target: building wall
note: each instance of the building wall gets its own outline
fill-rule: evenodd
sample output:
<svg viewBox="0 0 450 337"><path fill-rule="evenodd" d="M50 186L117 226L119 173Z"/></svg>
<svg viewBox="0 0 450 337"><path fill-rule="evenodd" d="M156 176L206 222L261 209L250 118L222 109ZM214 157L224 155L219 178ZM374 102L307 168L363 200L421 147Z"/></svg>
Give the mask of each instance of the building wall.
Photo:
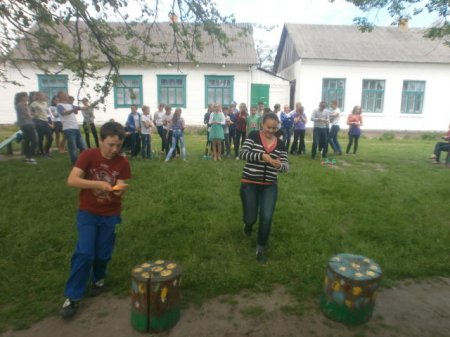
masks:
<svg viewBox="0 0 450 337"><path fill-rule="evenodd" d="M318 105L322 97L322 78L346 78L344 118L341 118L341 127L346 128L345 119L355 105L361 105L362 79L381 80L386 80L383 113L368 113L363 111L364 128L374 130L404 130L441 131L447 129L450 119L448 111L445 107L445 98L448 93L448 89L446 83L450 77L450 65L428 64L382 63L356 62L317 60L302 60L285 69L280 75L291 80L296 78L296 86L295 101L301 101L308 116ZM400 114L403 80L417 80L426 82L423 109L422 115Z"/></svg>
<svg viewBox="0 0 450 337"><path fill-rule="evenodd" d="M174 65L170 67L161 68L151 67L128 67L122 69L121 75L143 75L143 103L149 106L152 114L157 109L157 75L186 75L186 106L182 111L187 124L192 125L202 125L205 111L205 75L215 75L234 76L234 100L241 102L250 102L251 73L248 66L228 66L224 68L219 65L201 65L197 68L193 66L183 66L179 69ZM11 124L17 121L13 103L15 93L22 91L38 91L38 80L37 75L43 73L34 69L30 65L24 64L20 67L22 72L28 78L24 78L17 70L9 69L8 78L18 81L24 86L19 87L11 84L6 85L0 91L0 124ZM124 124L130 109L114 109L114 97L113 92L106 98L105 103L95 111L96 123L101 124L112 118ZM68 90L70 95L80 99L86 96L89 92L89 88L81 90L78 97L79 82L74 81L69 74ZM93 88L94 82L88 82L89 87ZM82 118L80 113L78 117L81 124Z"/></svg>
<svg viewBox="0 0 450 337"><path fill-rule="evenodd" d="M269 106L272 110L274 105L278 103L282 108L284 104L289 104L290 86L289 81L280 77L272 75L264 71L257 69L253 69L251 76L251 83L258 84L270 84L269 95Z"/></svg>

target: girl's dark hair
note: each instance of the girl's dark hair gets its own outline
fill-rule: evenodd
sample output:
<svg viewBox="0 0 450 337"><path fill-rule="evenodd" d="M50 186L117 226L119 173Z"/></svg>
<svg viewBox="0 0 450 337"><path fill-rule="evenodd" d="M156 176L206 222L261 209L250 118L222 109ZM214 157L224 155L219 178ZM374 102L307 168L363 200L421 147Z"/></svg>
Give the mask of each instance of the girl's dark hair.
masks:
<svg viewBox="0 0 450 337"><path fill-rule="evenodd" d="M53 96L52 100L51 101L51 106L56 106L57 105L55 101L55 100L59 98L57 96Z"/></svg>
<svg viewBox="0 0 450 337"><path fill-rule="evenodd" d="M100 137L102 141L108 137L112 136L110 137L118 136L119 139L122 140L125 138L125 132L123 127L120 123L114 122L107 122L101 127L100 132Z"/></svg>
<svg viewBox="0 0 450 337"><path fill-rule="evenodd" d="M16 93L14 100L14 105L16 105L24 98L22 97L28 96L28 93L26 92L18 92L20 93Z"/></svg>
<svg viewBox="0 0 450 337"><path fill-rule="evenodd" d="M263 123L264 123L269 119L274 120L278 122L279 122L278 116L274 113L272 112L270 112L268 113L263 116Z"/></svg>

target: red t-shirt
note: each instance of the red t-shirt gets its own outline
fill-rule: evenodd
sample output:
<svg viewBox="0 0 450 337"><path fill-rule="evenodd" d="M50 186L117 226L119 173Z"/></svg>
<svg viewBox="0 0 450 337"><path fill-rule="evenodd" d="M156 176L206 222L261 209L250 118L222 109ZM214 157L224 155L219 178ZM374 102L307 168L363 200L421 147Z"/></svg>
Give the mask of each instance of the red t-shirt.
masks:
<svg viewBox="0 0 450 337"><path fill-rule="evenodd" d="M107 159L103 157L99 148L85 150L81 153L75 165L86 173L84 178L90 180L105 181L114 186L118 179L125 180L131 178L131 172L128 160L124 157L119 155L112 159ZM94 189L81 189L79 196L79 209L85 211L98 215L106 216L119 215L121 210L121 197L117 196L113 193Z"/></svg>

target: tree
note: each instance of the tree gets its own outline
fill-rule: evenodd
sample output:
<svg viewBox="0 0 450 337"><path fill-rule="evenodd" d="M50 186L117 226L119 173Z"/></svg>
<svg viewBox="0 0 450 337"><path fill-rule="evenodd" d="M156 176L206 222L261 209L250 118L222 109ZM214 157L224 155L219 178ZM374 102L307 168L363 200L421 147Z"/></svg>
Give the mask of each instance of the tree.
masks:
<svg viewBox="0 0 450 337"><path fill-rule="evenodd" d="M352 3L357 7L364 12L369 13L373 11L377 12L381 10L386 9L393 20L392 24L396 24L403 20L407 20L425 11L438 14L438 21L426 31L425 36L432 39L441 38L446 45L450 46L450 25L448 20L450 13L450 2L447 0L430 0L426 1L422 0L345 0L348 2ZM363 17L358 17L354 18L354 22L359 25L362 31L371 31L374 27L374 23L370 20L368 16ZM334 2L336 0L329 0L330 2Z"/></svg>
<svg viewBox="0 0 450 337"><path fill-rule="evenodd" d="M177 55L195 63L195 53L203 49L205 36L215 40L228 56L233 53L228 47L229 39L222 28L222 24L236 25L233 16L221 16L212 0L171 0L169 6L163 9L164 1L154 1L152 6L145 0L3 0L0 4L0 82L19 83L7 77L6 68L11 65L20 71L20 61L24 54L34 65L47 74L56 74L69 70L81 83L80 88L85 85L87 79L95 79L97 83L94 89L98 94L99 101L103 101L118 80L120 67L125 64L135 64L152 63L153 56L175 51ZM169 45L164 41L154 41L153 36L158 33L156 24L163 11L169 16L173 44ZM138 14L133 17L126 13L129 7L133 7ZM99 75L99 69L108 68L106 77ZM126 44L118 46L117 39L126 40ZM242 28L243 34L249 33L246 29Z"/></svg>
<svg viewBox="0 0 450 337"><path fill-rule="evenodd" d="M255 45L258 62L258 67L262 68L269 71L273 71L273 67L276 54L278 46L271 45L267 44L263 39L259 39L255 41ZM269 33L275 29L277 25L268 26L259 24L254 24L253 27L255 30L259 29Z"/></svg>

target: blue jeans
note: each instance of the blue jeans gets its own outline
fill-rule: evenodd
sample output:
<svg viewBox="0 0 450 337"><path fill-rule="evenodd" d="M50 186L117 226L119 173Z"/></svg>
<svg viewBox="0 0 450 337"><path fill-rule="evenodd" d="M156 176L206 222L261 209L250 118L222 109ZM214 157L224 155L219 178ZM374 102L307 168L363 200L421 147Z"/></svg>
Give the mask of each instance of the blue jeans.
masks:
<svg viewBox="0 0 450 337"><path fill-rule="evenodd" d="M328 139L328 141L332 148L335 153L339 154L343 153L342 152L337 136L340 129L339 125L332 125L331 128Z"/></svg>
<svg viewBox="0 0 450 337"><path fill-rule="evenodd" d="M100 216L84 211L78 210L76 219L77 223L78 237L78 241L71 260L71 268L70 275L65 288L65 296L73 300L80 300L83 296L90 277L93 283L105 278L107 264L111 258L115 241L115 226L121 222L120 216Z"/></svg>
<svg viewBox="0 0 450 337"><path fill-rule="evenodd" d="M67 130L63 130L64 135L66 139L70 158L72 164L75 164L78 154L77 155L77 150L78 148L81 152L86 149L86 146L84 141L82 138L81 133L79 129L65 129Z"/></svg>
<svg viewBox="0 0 450 337"><path fill-rule="evenodd" d="M141 146L141 150L142 158L147 158L147 159L152 157L151 142L151 135L149 134L141 134L141 142L142 142Z"/></svg>
<svg viewBox="0 0 450 337"><path fill-rule="evenodd" d="M276 204L278 191L277 184L264 185L245 183L241 183L240 193L243 207L243 220L245 225L252 226L256 223L259 210L259 226L257 242L258 246L265 247L267 243L271 230L272 219Z"/></svg>
<svg viewBox="0 0 450 337"><path fill-rule="evenodd" d="M313 127L313 138L311 154L313 159L315 159L317 151L318 147L320 152L322 153L322 157L327 157L328 147L328 130L327 128L323 128Z"/></svg>
<svg viewBox="0 0 450 337"><path fill-rule="evenodd" d="M282 127L281 129L283 136L283 144L285 148L286 152L289 152L289 149L291 140L292 132L292 128L286 128Z"/></svg>
<svg viewBox="0 0 450 337"><path fill-rule="evenodd" d="M173 153L174 152L178 142L180 142L182 159L186 161L186 150L183 131L179 130L174 130L172 133L172 140L170 149L167 155L165 161L169 161Z"/></svg>

